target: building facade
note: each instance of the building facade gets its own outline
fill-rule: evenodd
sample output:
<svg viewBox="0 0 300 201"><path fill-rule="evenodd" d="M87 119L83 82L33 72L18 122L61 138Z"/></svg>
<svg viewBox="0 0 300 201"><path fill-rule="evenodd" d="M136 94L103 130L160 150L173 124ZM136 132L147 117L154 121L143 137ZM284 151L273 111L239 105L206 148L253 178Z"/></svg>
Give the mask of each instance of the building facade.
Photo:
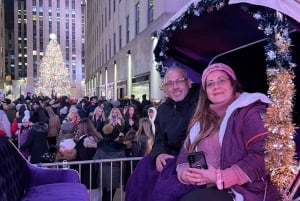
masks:
<svg viewBox="0 0 300 201"><path fill-rule="evenodd" d="M157 41L156 34L169 19L178 10L190 0L106 0L100 1L92 0L88 0L86 6L87 10L86 21L86 95L90 96L95 95L100 96L104 96L108 99L121 99L126 96L130 97L133 94L137 98L141 100L143 93L152 100L157 101L161 99L163 94L160 89L161 79L160 75L156 69L156 64L154 60L153 50Z"/></svg>
<svg viewBox="0 0 300 201"><path fill-rule="evenodd" d="M81 97L84 92L83 81L85 78L85 60L84 56L85 36L84 26L85 20L85 2L80 0L14 0L14 38L15 64L13 69L11 69L11 76L13 81L14 88L20 88L20 93L24 94L28 91L34 91L35 85L39 78L40 74L39 68L46 48L50 40L49 37L51 33L56 34L57 40L60 45L66 65L69 70L70 77L65 79L70 79L72 96L77 97Z"/></svg>
<svg viewBox="0 0 300 201"><path fill-rule="evenodd" d="M5 75L5 23L4 4L4 0L0 0L0 90L2 90L4 89Z"/></svg>

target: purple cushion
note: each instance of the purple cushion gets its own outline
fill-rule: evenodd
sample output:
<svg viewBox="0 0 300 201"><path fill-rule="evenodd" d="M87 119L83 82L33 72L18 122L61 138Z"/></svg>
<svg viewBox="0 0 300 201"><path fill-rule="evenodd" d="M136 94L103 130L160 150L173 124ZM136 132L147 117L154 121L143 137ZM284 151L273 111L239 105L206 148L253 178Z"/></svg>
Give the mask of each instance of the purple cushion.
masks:
<svg viewBox="0 0 300 201"><path fill-rule="evenodd" d="M47 201L51 200L60 201L88 201L88 195L86 187L82 184L78 183L52 183L54 184L49 184L37 186L28 189L26 193L24 195L22 201Z"/></svg>

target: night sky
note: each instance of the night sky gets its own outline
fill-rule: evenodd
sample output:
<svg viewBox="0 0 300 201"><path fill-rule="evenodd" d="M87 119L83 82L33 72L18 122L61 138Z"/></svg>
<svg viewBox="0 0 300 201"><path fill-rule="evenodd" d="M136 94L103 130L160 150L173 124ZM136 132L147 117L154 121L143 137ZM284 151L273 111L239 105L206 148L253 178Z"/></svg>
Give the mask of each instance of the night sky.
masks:
<svg viewBox="0 0 300 201"><path fill-rule="evenodd" d="M13 15L14 17L13 12L13 7L14 1L12 0L4 0L5 8L5 27L8 29L13 29L13 17L14 19Z"/></svg>

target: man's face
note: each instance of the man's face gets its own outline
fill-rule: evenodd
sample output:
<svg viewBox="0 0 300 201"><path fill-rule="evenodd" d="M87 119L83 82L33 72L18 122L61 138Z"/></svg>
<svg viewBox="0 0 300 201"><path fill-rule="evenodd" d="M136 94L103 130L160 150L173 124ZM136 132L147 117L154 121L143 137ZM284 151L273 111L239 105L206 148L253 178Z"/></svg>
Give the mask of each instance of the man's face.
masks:
<svg viewBox="0 0 300 201"><path fill-rule="evenodd" d="M164 83L164 88L167 95L170 98L176 102L182 101L186 96L188 93L191 86L191 80L185 76L184 72L183 72L179 69L175 69L170 71L169 71L165 78Z"/></svg>

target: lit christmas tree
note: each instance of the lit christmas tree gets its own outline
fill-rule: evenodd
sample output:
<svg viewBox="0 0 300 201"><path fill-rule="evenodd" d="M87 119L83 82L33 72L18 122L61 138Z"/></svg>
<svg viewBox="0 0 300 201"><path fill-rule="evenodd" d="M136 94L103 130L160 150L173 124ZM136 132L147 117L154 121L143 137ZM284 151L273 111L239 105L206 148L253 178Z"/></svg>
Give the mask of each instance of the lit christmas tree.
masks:
<svg viewBox="0 0 300 201"><path fill-rule="evenodd" d="M52 96L54 95L58 97L64 95L70 96L70 89L69 72L64 62L63 56L59 45L57 42L55 34L50 34L50 41L46 49L45 54L42 60L40 67L40 76L37 83L36 92L37 94L45 96Z"/></svg>

